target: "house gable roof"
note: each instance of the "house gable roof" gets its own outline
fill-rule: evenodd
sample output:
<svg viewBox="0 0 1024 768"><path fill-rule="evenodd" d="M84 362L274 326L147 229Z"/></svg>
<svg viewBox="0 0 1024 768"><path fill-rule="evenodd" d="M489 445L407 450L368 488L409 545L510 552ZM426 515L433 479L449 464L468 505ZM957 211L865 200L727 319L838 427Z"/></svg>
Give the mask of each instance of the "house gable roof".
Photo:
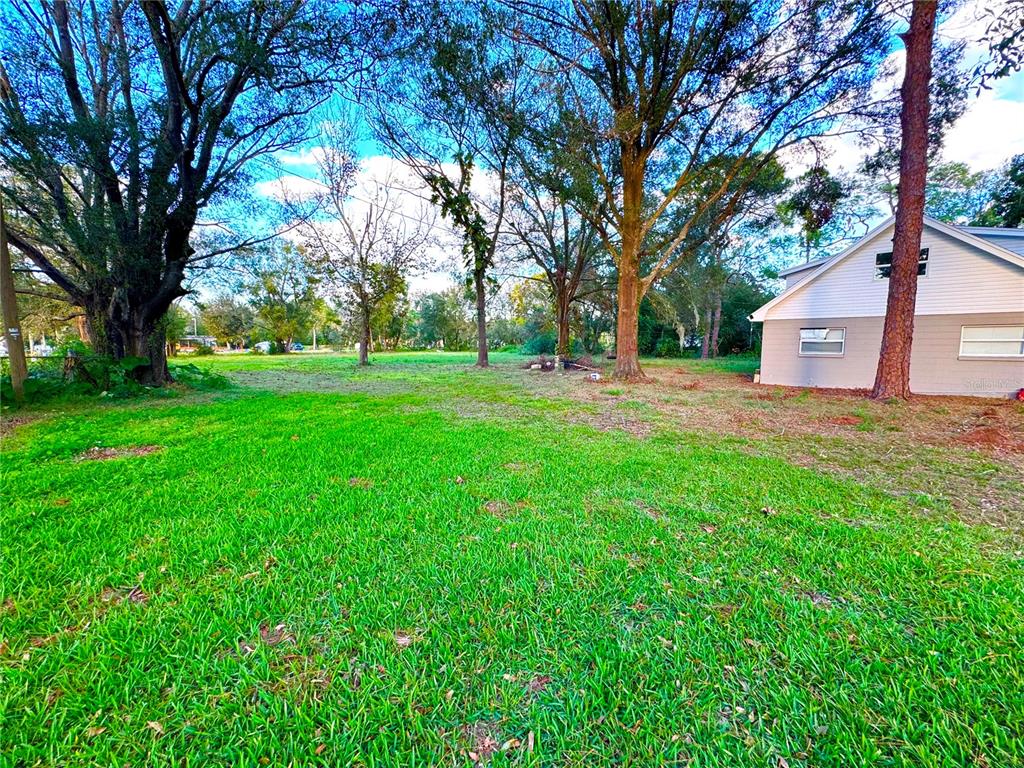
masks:
<svg viewBox="0 0 1024 768"><path fill-rule="evenodd" d="M864 245L891 226L895 217L890 216L858 240L838 254L824 261L806 278L787 289L750 315L749 319L754 322L763 322L771 309L805 288L855 253ZM925 215L924 220L925 226L1019 267L1024 268L1024 257L963 229L943 223ZM787 274L809 268L806 264L787 271Z"/></svg>

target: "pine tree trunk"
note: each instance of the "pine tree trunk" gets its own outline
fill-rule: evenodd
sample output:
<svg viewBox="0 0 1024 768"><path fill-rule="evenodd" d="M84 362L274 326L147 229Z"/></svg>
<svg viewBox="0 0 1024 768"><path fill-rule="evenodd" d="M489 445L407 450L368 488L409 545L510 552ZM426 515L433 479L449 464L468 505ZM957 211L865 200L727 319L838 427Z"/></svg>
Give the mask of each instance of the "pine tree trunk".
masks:
<svg viewBox="0 0 1024 768"><path fill-rule="evenodd" d="M489 361L486 322L486 290L484 268L477 268L474 272L474 283L476 303L477 349L477 357L476 366L481 367L489 367Z"/></svg>
<svg viewBox="0 0 1024 768"><path fill-rule="evenodd" d="M910 397L910 369L918 277L918 266L924 213L928 152L929 87L931 76L931 62L937 3L930 0L917 0L913 5L909 31L902 36L906 47L906 70L902 86L900 176L887 305L878 365L872 396L879 399Z"/></svg>

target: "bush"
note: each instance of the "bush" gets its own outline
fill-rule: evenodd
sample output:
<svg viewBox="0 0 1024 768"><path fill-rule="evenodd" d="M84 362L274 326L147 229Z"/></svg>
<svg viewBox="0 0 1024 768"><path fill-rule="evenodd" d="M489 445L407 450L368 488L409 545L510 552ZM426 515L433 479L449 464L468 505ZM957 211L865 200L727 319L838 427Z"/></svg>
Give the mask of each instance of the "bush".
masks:
<svg viewBox="0 0 1024 768"><path fill-rule="evenodd" d="M657 342L654 349L654 355L661 358L678 357L682 356L678 339L672 338L668 336L662 336Z"/></svg>
<svg viewBox="0 0 1024 768"><path fill-rule="evenodd" d="M555 333L551 332L547 332L538 335L526 341L523 345L521 350L523 354L534 356L545 354L554 354L557 341L557 337Z"/></svg>
<svg viewBox="0 0 1024 768"><path fill-rule="evenodd" d="M175 382L196 390L207 391L223 390L231 387L231 381L226 377L206 369L202 369L190 363L189 364L169 366L170 373Z"/></svg>
<svg viewBox="0 0 1024 768"><path fill-rule="evenodd" d="M205 345L197 345L192 353L192 356L209 356L215 353L213 348Z"/></svg>

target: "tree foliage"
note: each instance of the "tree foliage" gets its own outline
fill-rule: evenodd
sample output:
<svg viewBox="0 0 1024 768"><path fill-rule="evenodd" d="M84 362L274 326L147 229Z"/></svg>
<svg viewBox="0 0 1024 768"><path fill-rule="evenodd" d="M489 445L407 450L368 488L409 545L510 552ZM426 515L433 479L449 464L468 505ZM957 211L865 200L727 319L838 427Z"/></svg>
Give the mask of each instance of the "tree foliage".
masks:
<svg viewBox="0 0 1024 768"><path fill-rule="evenodd" d="M193 236L202 225L201 212L237 196L254 161L306 140L309 112L324 99L330 82L347 73L336 52L347 50L339 10L331 3L302 0L268 3L202 0L88 3L15 0L6 7L0 77L0 159L11 173L0 188L12 211L11 242L72 303L85 308L95 347L118 357L130 355L152 358L143 375L157 384L167 376L158 323L173 301L183 295L186 273L247 239L234 231L226 244L198 250Z"/></svg>

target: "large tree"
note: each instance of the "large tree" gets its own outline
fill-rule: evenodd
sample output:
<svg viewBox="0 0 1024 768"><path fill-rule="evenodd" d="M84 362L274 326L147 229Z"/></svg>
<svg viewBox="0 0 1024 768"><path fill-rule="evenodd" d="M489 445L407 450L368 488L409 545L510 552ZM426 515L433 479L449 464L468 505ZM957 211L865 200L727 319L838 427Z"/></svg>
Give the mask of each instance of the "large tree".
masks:
<svg viewBox="0 0 1024 768"><path fill-rule="evenodd" d="M241 188L251 163L305 140L308 113L331 91L327 86L340 70L333 66L345 44L338 5L311 0L259 3L215 0L72 2L65 0L13 0L5 6L0 71L0 161L8 171L0 188L14 215L10 241L70 303L85 308L92 344L100 353L150 358L141 376L152 384L168 378L160 320L175 299L183 295L186 271L247 239L234 228L228 243L197 250L194 236L204 209L225 203Z"/></svg>
<svg viewBox="0 0 1024 768"><path fill-rule="evenodd" d="M842 117L858 113L868 98L869 86L889 45L889 22L875 1L835 3L831 0L774 0L756 3L731 0L683 0L669 3L581 0L571 3L505 0L520 20L514 34L533 45L552 74L551 85L576 132L566 149L600 178L603 206L598 224L618 270L617 377L641 377L637 344L639 303L652 284L673 270L689 250L682 246L699 228L709 232L732 215L729 204L740 201L761 168L749 161L756 154L767 164L784 148L833 130ZM679 207L689 209L677 228L659 240L650 237L663 219Z"/></svg>
<svg viewBox="0 0 1024 768"><path fill-rule="evenodd" d="M906 64L901 93L901 141L898 200L895 218L892 259L889 280L886 312L876 376L872 394L876 398L908 398L910 394L910 370L921 236L923 230L929 147L929 131L930 85L932 69L932 51L938 4L933 0L917 0L913 5L909 28L902 36L906 47Z"/></svg>

